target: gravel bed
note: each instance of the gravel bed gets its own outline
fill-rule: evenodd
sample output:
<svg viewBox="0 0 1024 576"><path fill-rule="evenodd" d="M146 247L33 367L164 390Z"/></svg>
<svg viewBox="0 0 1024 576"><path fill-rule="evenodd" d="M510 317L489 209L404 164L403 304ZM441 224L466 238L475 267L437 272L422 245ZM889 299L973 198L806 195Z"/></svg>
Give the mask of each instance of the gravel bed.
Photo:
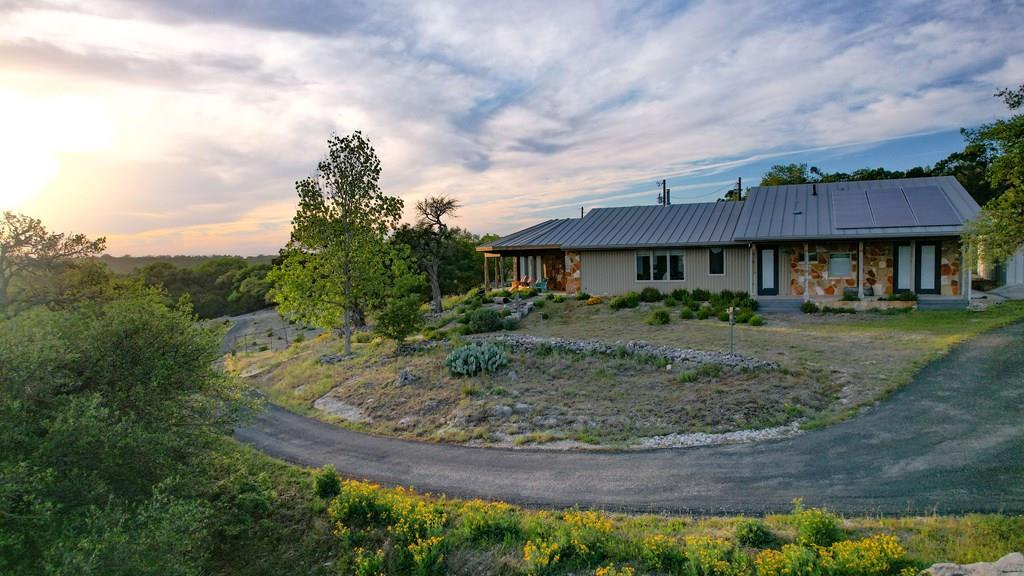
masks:
<svg viewBox="0 0 1024 576"><path fill-rule="evenodd" d="M757 430L747 430L713 434L704 433L674 434L644 438L634 447L639 448L683 448L727 444L758 442L779 439L794 436L800 433L800 422L794 422L787 425Z"/></svg>
<svg viewBox="0 0 1024 576"><path fill-rule="evenodd" d="M471 339L486 340L506 344L511 350L530 352L541 346L549 346L557 350L575 353L588 354L618 355L623 351L630 355L662 358L670 363L717 364L731 369L742 370L777 369L777 363L733 354L677 348L640 341L606 343L598 340L580 340L557 338L546 338L517 334L486 335Z"/></svg>

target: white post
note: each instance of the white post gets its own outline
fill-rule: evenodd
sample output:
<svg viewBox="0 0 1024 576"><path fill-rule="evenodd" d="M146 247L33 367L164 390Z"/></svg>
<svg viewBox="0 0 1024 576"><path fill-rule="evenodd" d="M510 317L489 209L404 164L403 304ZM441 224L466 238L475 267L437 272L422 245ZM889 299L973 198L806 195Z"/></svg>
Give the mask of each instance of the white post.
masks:
<svg viewBox="0 0 1024 576"><path fill-rule="evenodd" d="M967 260L966 255L967 251L967 247L965 244L961 251L961 281L965 283L964 292L968 307L971 303L972 293L972 271L971 266L967 265ZM966 281L964 281L963 277L966 277Z"/></svg>
<svg viewBox="0 0 1024 576"><path fill-rule="evenodd" d="M858 298L863 299L864 295L863 284L864 279L863 266L864 253L863 246L863 241L859 241L858 244L857 278L858 290Z"/></svg>

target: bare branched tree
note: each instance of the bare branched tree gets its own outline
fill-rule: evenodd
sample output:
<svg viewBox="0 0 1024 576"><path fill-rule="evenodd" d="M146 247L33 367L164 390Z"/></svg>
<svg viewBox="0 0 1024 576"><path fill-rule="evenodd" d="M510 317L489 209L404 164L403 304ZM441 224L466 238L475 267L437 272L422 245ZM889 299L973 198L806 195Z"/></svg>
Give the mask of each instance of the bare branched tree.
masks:
<svg viewBox="0 0 1024 576"><path fill-rule="evenodd" d="M452 218L461 206L460 202L453 198L442 195L434 197L425 198L417 203L418 226L422 232L421 236L423 245L419 255L422 267L428 276L431 292L431 307L433 312L438 313L442 312L442 297L440 285L439 269L442 262L450 251L452 240L452 235L445 219Z"/></svg>

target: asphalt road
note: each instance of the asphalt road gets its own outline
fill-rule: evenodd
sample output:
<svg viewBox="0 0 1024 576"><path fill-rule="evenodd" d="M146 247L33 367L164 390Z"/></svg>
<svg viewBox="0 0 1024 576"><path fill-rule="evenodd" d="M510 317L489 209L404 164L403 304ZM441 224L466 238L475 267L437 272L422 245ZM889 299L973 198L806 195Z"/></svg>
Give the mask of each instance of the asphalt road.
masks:
<svg viewBox="0 0 1024 576"><path fill-rule="evenodd" d="M345 430L271 406L235 436L269 454L302 465L319 466L330 462L344 475L459 497L481 497L540 507L596 507L610 510L753 514L788 510L794 498L802 497L808 505L825 505L848 514L1003 512L1024 513L1024 323L976 337L920 371L912 382L879 405L844 423L776 442L700 448L618 452L563 452L474 448L382 438Z"/></svg>

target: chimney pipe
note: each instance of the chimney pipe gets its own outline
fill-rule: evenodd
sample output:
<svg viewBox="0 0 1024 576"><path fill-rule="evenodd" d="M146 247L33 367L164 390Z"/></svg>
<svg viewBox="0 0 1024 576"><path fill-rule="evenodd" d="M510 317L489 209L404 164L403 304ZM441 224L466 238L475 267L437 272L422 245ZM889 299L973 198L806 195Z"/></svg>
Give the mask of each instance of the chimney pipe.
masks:
<svg viewBox="0 0 1024 576"><path fill-rule="evenodd" d="M582 219L584 216L584 208L582 205L580 208L580 218Z"/></svg>
<svg viewBox="0 0 1024 576"><path fill-rule="evenodd" d="M816 185L816 183L812 183L812 196L817 196Z"/></svg>

